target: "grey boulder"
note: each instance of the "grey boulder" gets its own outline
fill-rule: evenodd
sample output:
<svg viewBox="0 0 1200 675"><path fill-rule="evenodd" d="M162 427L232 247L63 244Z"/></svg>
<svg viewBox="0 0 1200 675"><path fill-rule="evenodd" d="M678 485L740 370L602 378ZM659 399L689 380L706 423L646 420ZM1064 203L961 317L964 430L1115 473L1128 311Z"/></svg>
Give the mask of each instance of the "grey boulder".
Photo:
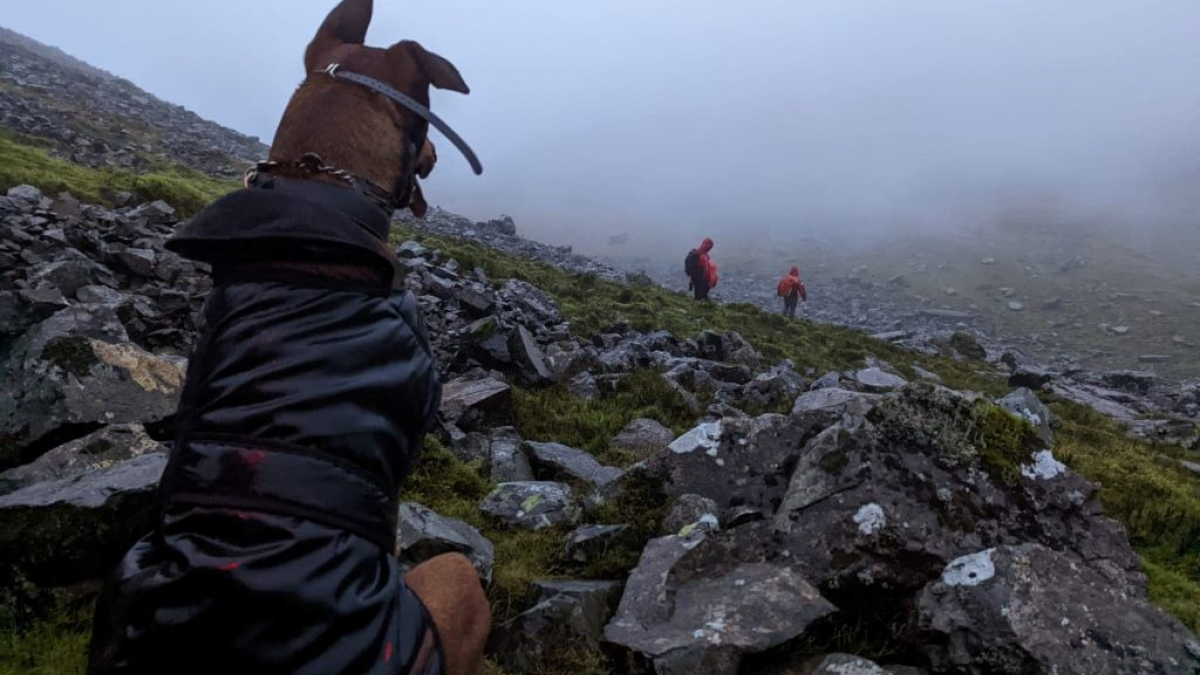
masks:
<svg viewBox="0 0 1200 675"><path fill-rule="evenodd" d="M1130 675L1152 673L1163 675L1193 675L1200 670L1200 641L1177 620L1140 597L1130 595L1102 575L1070 557L1040 545L1028 544L987 549L955 560L920 594L918 608L925 647L936 672L953 672L971 675L1023 675L1027 673L1055 673L1059 675Z"/></svg>
<svg viewBox="0 0 1200 675"><path fill-rule="evenodd" d="M579 521L579 510L573 501L572 489L565 484L553 482L524 481L499 484L479 505L482 512L508 525L529 530L537 530L547 527L572 525Z"/></svg>
<svg viewBox="0 0 1200 675"><path fill-rule="evenodd" d="M582 651L598 651L606 622L610 617L620 592L620 583L613 581L566 581L536 581L533 588L535 604L519 615L495 628L490 640L490 650L503 666L523 673L546 672Z"/></svg>
<svg viewBox="0 0 1200 675"><path fill-rule="evenodd" d="M743 654L759 653L800 636L810 624L836 609L791 567L765 562L739 562L725 549L710 542L704 532L698 532L685 537L669 536L650 541L628 581L616 615L604 631L607 640L647 658L659 674L735 675Z"/></svg>
<svg viewBox="0 0 1200 675"><path fill-rule="evenodd" d="M494 546L475 528L459 520L443 516L420 504L409 502L400 504L398 511L398 526L397 530L399 554L398 558L403 567L412 567L439 555L447 553L459 553L467 557L484 582L490 582L494 559Z"/></svg>
<svg viewBox="0 0 1200 675"><path fill-rule="evenodd" d="M543 480L563 480L586 484L592 488L602 487L620 478L624 471L618 468L600 464L596 459L586 452L559 443L539 442L525 442L523 446L534 470L536 477Z"/></svg>
<svg viewBox="0 0 1200 675"><path fill-rule="evenodd" d="M0 558L7 562L0 572L0 582L11 583L14 572L41 587L55 587L103 577L137 537L149 531L157 515L157 485L168 461L164 453L150 453L92 472L34 484L0 498Z"/></svg>

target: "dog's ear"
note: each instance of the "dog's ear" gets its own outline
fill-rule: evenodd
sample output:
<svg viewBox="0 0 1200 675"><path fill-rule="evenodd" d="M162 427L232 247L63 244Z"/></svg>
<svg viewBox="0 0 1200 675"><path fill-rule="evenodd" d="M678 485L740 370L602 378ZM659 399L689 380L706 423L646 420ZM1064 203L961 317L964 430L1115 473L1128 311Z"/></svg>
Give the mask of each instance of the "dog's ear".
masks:
<svg viewBox="0 0 1200 675"><path fill-rule="evenodd" d="M423 179L428 177L432 171L437 161L437 155L436 150L433 144L430 140L426 139L418 155L415 166L415 171L418 176Z"/></svg>
<svg viewBox="0 0 1200 675"><path fill-rule="evenodd" d="M439 55L429 51L415 41L406 40L399 43L394 47L406 50L417 62L424 71L432 86L469 95L470 90L457 69L450 61Z"/></svg>
<svg viewBox="0 0 1200 675"><path fill-rule="evenodd" d="M372 0L344 0L331 11L308 46L305 53L305 66L308 73L322 68L325 64L320 59L332 49L345 44L363 45L372 16L373 6Z"/></svg>
<svg viewBox="0 0 1200 675"><path fill-rule="evenodd" d="M419 184L414 181L412 190L409 201L409 208L413 215L419 219L424 218L428 209L428 205L424 197L423 192Z"/></svg>

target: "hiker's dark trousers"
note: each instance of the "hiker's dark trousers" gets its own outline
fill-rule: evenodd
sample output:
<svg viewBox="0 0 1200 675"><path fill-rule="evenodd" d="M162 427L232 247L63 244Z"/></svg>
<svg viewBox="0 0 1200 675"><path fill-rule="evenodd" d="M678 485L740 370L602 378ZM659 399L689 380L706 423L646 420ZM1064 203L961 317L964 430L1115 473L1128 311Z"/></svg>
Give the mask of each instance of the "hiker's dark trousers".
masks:
<svg viewBox="0 0 1200 675"><path fill-rule="evenodd" d="M692 281L692 289L694 293L694 299L698 301L707 300L709 293L709 287L706 282L700 281Z"/></svg>
<svg viewBox="0 0 1200 675"><path fill-rule="evenodd" d="M789 318L794 320L799 298L799 294L795 294L788 297L784 298L784 305L783 314Z"/></svg>

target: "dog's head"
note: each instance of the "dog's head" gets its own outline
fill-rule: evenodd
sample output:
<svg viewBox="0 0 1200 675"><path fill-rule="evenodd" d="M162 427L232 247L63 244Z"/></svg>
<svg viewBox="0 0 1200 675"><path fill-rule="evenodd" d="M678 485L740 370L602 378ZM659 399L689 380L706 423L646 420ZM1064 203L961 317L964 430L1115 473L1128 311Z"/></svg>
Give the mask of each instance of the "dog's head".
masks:
<svg viewBox="0 0 1200 675"><path fill-rule="evenodd" d="M470 90L453 64L412 41L401 41L386 49L362 45L372 16L373 0L343 0L328 16L305 51L304 64L309 77L294 94L282 117L269 157L281 162L294 161L311 152L320 156L326 164L335 166L383 187L404 193L411 189L409 205L417 216L424 215L426 204L415 179L429 176L437 155L427 137L428 121L377 92L318 74L331 64L381 81L428 107L430 86L465 93Z"/></svg>

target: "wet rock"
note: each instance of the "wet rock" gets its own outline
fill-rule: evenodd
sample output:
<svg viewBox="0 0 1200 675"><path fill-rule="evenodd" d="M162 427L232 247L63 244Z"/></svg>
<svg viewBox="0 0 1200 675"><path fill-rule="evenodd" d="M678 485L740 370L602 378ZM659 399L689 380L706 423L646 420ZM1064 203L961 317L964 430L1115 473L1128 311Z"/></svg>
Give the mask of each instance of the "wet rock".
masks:
<svg viewBox="0 0 1200 675"><path fill-rule="evenodd" d="M1129 421L1137 419L1140 415L1138 411L1115 400L1110 393L1100 388L1083 385L1070 385L1055 383L1050 390L1056 395L1082 405L1087 406L1109 417L1120 420Z"/></svg>
<svg viewBox="0 0 1200 675"><path fill-rule="evenodd" d="M4 492L6 487L14 490L40 482L67 478L111 467L118 463L144 454L165 452L165 447L147 435L143 426L135 423L107 426L82 438L71 441L46 453L31 463L0 473L0 492Z"/></svg>
<svg viewBox="0 0 1200 675"><path fill-rule="evenodd" d="M522 382L531 385L549 384L554 378L546 364L544 355L530 331L523 326L518 326L516 330L510 335L508 348L519 368L518 374Z"/></svg>
<svg viewBox="0 0 1200 675"><path fill-rule="evenodd" d="M1023 311L1024 307L1023 303L1015 301L1011 301L1006 305L1010 311L1018 312Z"/></svg>
<svg viewBox="0 0 1200 675"><path fill-rule="evenodd" d="M728 418L702 423L676 440L666 449L657 453L641 464L643 469L660 477L664 495L671 500L685 494L693 494L713 500L720 512L735 506L744 506L771 512L787 487L779 474L791 465L802 446L803 429L787 424L788 417L771 414L754 418Z"/></svg>
<svg viewBox="0 0 1200 675"><path fill-rule="evenodd" d="M716 503L711 499L691 493L681 495L675 500L664 519L661 530L664 535L677 534L684 536L696 530L716 531L721 528L717 514L719 510Z"/></svg>
<svg viewBox="0 0 1200 675"><path fill-rule="evenodd" d="M841 379L839 374L835 372L829 372L814 381L810 388L813 390L832 388L841 388Z"/></svg>
<svg viewBox="0 0 1200 675"><path fill-rule="evenodd" d="M980 360L984 360L987 356L987 352L971 334L959 331L953 334L949 341L949 346L955 351L963 357Z"/></svg>
<svg viewBox="0 0 1200 675"><path fill-rule="evenodd" d="M629 422L610 442L611 447L641 454L655 452L669 445L675 438L675 434L668 428L655 420L643 418L638 418Z"/></svg>
<svg viewBox="0 0 1200 675"><path fill-rule="evenodd" d="M1130 597L1098 572L1042 545L1028 544L987 549L953 561L919 596L920 625L929 637L924 646L936 671L1014 675L1037 672L1082 675L1150 673L1189 675L1200 669L1200 642L1181 623L1139 597Z"/></svg>
<svg viewBox="0 0 1200 675"><path fill-rule="evenodd" d="M600 398L602 394L595 378L591 373L583 372L573 377L567 385L567 389L570 394L586 400L594 400Z"/></svg>
<svg viewBox="0 0 1200 675"><path fill-rule="evenodd" d="M510 526L531 530L538 530L546 527L574 525L578 520L580 512L573 502L573 494L570 487L562 483L550 482L525 481L500 484L486 497L480 506L482 512Z"/></svg>
<svg viewBox="0 0 1200 675"><path fill-rule="evenodd" d="M1044 450L1044 443L1031 430L1017 438L1024 458L1006 466L983 459L977 440L995 420L978 416L976 404L953 391L926 385L912 385L878 403L856 429L834 424L810 438L798 456L787 490L771 519L772 532L805 577L829 592L831 601L852 603L879 593L900 594L918 591L956 557L994 545L1036 541L1063 551L1109 576L1111 584L1135 593L1142 583L1138 562L1119 524L1102 516L1095 486L1069 471Z"/></svg>
<svg viewBox="0 0 1200 675"><path fill-rule="evenodd" d="M512 388L500 378L489 377L475 380L460 379L447 382L443 389L442 412L449 421L468 431L507 424L512 421Z"/></svg>
<svg viewBox="0 0 1200 675"><path fill-rule="evenodd" d="M1008 385L1014 387L1022 387L1037 390L1049 383L1053 380L1053 375L1047 370L1037 366L1026 364L1020 364L1008 378Z"/></svg>
<svg viewBox="0 0 1200 675"><path fill-rule="evenodd" d="M855 383L864 390L870 392L887 392L904 386L908 382L903 378L894 374L886 372L876 366L857 371L854 376Z"/></svg>
<svg viewBox="0 0 1200 675"><path fill-rule="evenodd" d="M900 675L894 671L882 667L870 660L857 656L846 654L829 654L811 661L803 666L796 675Z"/></svg>
<svg viewBox="0 0 1200 675"><path fill-rule="evenodd" d="M560 650L597 651L603 636L603 629L610 616L620 592L620 583L612 581L569 581L539 581L534 583L535 605L513 619L495 628L489 644L489 649L503 666L523 673L543 672L562 656L555 653Z"/></svg>
<svg viewBox="0 0 1200 675"><path fill-rule="evenodd" d="M40 203L43 198L41 191L34 187L29 185L19 185L8 189L6 194L9 198L17 201L35 204Z"/></svg>
<svg viewBox="0 0 1200 675"><path fill-rule="evenodd" d="M0 580L6 585L13 582L14 571L41 588L63 586L85 580L103 578L135 539L150 530L157 515L157 484L167 462L165 454L149 453L105 468L60 479L36 483L0 498L0 558L7 562L0 572Z"/></svg>
<svg viewBox="0 0 1200 675"><path fill-rule="evenodd" d="M585 563L593 561L601 557L609 550L623 546L629 542L632 533L628 525L584 525L575 530L568 536L564 546L564 558L572 562Z"/></svg>
<svg viewBox="0 0 1200 675"><path fill-rule="evenodd" d="M751 367L757 367L762 361L761 355L738 333L734 331L719 332L706 330L699 335L696 342L701 357L710 361L727 362L745 365Z"/></svg>
<svg viewBox="0 0 1200 675"><path fill-rule="evenodd" d="M533 468L536 477L546 480L567 480L585 484L592 488L602 487L621 477L624 471L619 468L601 465L594 457L584 451L557 443L541 442L526 442L523 446Z"/></svg>
<svg viewBox="0 0 1200 675"><path fill-rule="evenodd" d="M410 568L439 555L447 553L460 553L467 557L484 582L490 582L494 558L493 545L477 530L465 522L443 516L420 504L409 502L399 505L397 531L399 555L398 559L403 567Z"/></svg>
<svg viewBox="0 0 1200 675"><path fill-rule="evenodd" d="M1102 374L1101 378L1105 385L1115 389L1141 394L1147 393L1154 384L1156 380L1154 373L1126 370L1121 371L1111 371Z"/></svg>
<svg viewBox="0 0 1200 675"><path fill-rule="evenodd" d="M501 427L490 432L488 441L489 463L489 472L491 481L496 483L530 481L534 479L534 474L527 457L521 448L522 440L513 427Z"/></svg>
<svg viewBox="0 0 1200 675"><path fill-rule="evenodd" d="M0 379L10 395L0 398L0 446L8 449L0 458L0 469L33 460L62 443L84 435L106 424L161 421L174 414L187 362L180 358L155 356L128 342L124 329L112 309L94 306L78 306L64 309L30 330L15 344L6 362L0 365Z"/></svg>
<svg viewBox="0 0 1200 675"><path fill-rule="evenodd" d="M129 248L118 253L115 260L126 271L134 275L147 278L155 276L155 268L157 261L157 256L153 250L136 248Z"/></svg>
<svg viewBox="0 0 1200 675"><path fill-rule="evenodd" d="M429 250L421 244L415 241L410 240L406 240L397 247L396 252L398 257L406 259L413 259L420 258L424 259L429 257Z"/></svg>
<svg viewBox="0 0 1200 675"><path fill-rule="evenodd" d="M834 607L790 567L761 562L738 562L724 549L708 545L705 534L699 532L688 537L670 536L650 541L626 585L616 616L604 630L607 641L628 648L651 662L656 672L713 675L735 675L742 655L759 653L799 636L814 621L834 611ZM706 565L704 574L694 573L698 565Z"/></svg>
<svg viewBox="0 0 1200 675"><path fill-rule="evenodd" d="M1054 435L1052 428L1053 416L1048 407L1040 401L1035 393L1027 388L1019 388L996 402L1006 410L1027 420L1038 430L1039 437L1048 445L1053 443Z"/></svg>

